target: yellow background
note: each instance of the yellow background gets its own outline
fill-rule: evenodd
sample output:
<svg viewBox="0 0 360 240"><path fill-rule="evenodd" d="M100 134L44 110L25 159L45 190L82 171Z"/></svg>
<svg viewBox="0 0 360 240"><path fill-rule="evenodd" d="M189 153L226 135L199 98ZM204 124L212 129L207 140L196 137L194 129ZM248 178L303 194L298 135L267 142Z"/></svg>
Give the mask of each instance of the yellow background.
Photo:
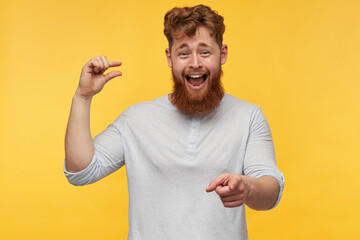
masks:
<svg viewBox="0 0 360 240"><path fill-rule="evenodd" d="M37 1L1 0L0 5L0 61L0 121L1 125L0 150L0 239L126 239L128 229L127 208L128 201L125 167L94 185L79 187L70 185L63 174L64 136L72 97L77 86L81 68L89 59L98 55L106 55L109 60L121 60L123 76L113 80L94 98L91 111L91 129L94 137L130 105L159 97L171 91L172 83L164 52L167 42L163 34L163 16L171 7L199 4L197 1L91 0L77 1ZM271 126L277 155L277 162L286 179L284 195L278 207L268 212L247 211L248 226L250 239L360 239L358 216L360 212L359 204L360 132L359 93L360 87L360 1L303 0L215 1L200 2L210 5L225 17L226 30L223 41L230 47L228 61L224 66L224 85L228 93L261 106Z"/></svg>

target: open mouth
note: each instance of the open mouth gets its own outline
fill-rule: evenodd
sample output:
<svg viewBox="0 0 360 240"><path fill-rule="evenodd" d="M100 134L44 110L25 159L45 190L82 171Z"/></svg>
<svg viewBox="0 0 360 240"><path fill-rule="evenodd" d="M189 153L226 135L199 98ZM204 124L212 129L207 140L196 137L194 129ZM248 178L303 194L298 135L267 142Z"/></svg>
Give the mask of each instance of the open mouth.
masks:
<svg viewBox="0 0 360 240"><path fill-rule="evenodd" d="M208 74L188 74L190 75L186 75L186 79L190 88L194 90L198 90L202 89L205 85L208 76L206 75Z"/></svg>

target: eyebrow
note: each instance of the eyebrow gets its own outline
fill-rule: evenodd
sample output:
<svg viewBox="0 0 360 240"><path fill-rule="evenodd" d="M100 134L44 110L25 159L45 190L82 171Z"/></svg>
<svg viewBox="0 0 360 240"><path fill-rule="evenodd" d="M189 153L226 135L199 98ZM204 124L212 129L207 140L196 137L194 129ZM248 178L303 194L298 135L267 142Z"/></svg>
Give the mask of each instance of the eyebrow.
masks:
<svg viewBox="0 0 360 240"><path fill-rule="evenodd" d="M176 49L180 49L188 47L188 44L184 43L182 44ZM199 45L199 46L204 47L211 47L205 43L201 42Z"/></svg>

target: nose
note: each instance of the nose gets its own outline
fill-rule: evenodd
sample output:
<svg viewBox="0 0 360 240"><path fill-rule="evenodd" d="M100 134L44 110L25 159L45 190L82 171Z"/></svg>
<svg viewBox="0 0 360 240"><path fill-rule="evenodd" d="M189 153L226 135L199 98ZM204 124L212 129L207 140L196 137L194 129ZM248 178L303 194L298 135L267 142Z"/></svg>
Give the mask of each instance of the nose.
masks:
<svg viewBox="0 0 360 240"><path fill-rule="evenodd" d="M202 67L202 65L200 57L198 55L194 54L190 59L190 65L189 67L194 69L198 69Z"/></svg>

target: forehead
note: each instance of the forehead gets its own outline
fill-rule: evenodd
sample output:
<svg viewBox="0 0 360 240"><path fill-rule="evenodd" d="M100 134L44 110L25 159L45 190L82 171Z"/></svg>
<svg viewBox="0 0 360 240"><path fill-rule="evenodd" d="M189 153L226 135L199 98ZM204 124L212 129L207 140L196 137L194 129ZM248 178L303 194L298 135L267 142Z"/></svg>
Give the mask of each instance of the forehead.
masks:
<svg viewBox="0 0 360 240"><path fill-rule="evenodd" d="M217 45L215 38L216 37L211 34L211 32L208 28L204 27L198 27L194 35L190 36L188 36L183 32L179 34L176 34L173 38L172 48L175 50L179 48L188 47L192 47L207 46L215 48Z"/></svg>

